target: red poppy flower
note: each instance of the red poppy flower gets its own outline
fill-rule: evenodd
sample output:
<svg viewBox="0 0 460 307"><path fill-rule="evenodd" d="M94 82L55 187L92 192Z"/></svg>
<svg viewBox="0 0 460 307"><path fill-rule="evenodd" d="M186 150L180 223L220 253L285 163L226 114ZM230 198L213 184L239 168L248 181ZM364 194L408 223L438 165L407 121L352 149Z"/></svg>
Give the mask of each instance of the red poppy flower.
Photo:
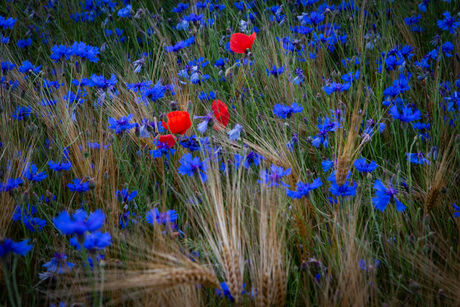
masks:
<svg viewBox="0 0 460 307"><path fill-rule="evenodd" d="M173 135L170 134L166 135L161 135L159 138L159 142L164 143L165 143L171 148L175 145L177 138Z"/></svg>
<svg viewBox="0 0 460 307"><path fill-rule="evenodd" d="M251 50L251 48L254 42L256 37L256 33L254 32L249 36L245 34L241 33L235 33L231 36L230 41L230 48L233 52L238 53L246 53L247 49Z"/></svg>
<svg viewBox="0 0 460 307"><path fill-rule="evenodd" d="M217 121L214 126L215 129L218 130L225 128L227 126L230 119L230 115L228 111L228 108L222 101L218 100L214 100L212 104L212 109L214 113L214 115Z"/></svg>
<svg viewBox="0 0 460 307"><path fill-rule="evenodd" d="M162 126L170 132L174 134L179 134L184 135L187 130L191 127L191 122L189 113L185 111L176 111L166 114L167 118L168 116L168 121L166 124L163 120Z"/></svg>

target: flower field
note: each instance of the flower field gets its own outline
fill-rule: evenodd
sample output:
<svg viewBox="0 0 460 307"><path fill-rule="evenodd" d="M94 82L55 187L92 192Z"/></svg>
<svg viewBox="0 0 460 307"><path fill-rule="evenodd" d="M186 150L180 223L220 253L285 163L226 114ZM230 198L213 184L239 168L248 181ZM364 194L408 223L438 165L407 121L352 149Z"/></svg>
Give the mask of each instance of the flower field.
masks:
<svg viewBox="0 0 460 307"><path fill-rule="evenodd" d="M41 0L3 0L0 13L0 306L460 306L460 206L460 2L453 0L386 1L276 0L229 1Z"/></svg>

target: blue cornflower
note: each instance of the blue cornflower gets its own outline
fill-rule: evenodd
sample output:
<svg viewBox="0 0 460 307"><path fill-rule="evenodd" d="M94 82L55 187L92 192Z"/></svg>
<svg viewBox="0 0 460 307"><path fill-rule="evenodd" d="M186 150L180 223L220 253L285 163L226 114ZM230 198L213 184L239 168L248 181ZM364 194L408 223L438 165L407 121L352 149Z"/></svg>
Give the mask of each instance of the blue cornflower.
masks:
<svg viewBox="0 0 460 307"><path fill-rule="evenodd" d="M365 176L368 173L373 172L378 166L376 162L375 161L371 161L368 165L366 162L366 160L365 158L361 158L354 161L354 165L358 171L363 172Z"/></svg>
<svg viewBox="0 0 460 307"><path fill-rule="evenodd" d="M51 161L49 161L48 164L51 170L58 172L67 171L71 169L72 165L70 162L66 161L60 162L62 163Z"/></svg>
<svg viewBox="0 0 460 307"><path fill-rule="evenodd" d="M17 46L22 49L27 47L31 45L33 42L31 38L29 38L26 40L22 39L17 41Z"/></svg>
<svg viewBox="0 0 460 307"><path fill-rule="evenodd" d="M0 259L3 260L7 260L10 253L13 253L21 256L25 256L33 247L33 245L27 243L31 240L27 239L20 242L15 242L10 239L2 239L4 240L0 240Z"/></svg>
<svg viewBox="0 0 460 307"><path fill-rule="evenodd" d="M58 45L60 46L55 45L55 46L51 48L52 53L53 52L50 57L56 63L60 61L67 60L71 59L70 58L71 53L69 48L67 46L63 45Z"/></svg>
<svg viewBox="0 0 460 307"><path fill-rule="evenodd" d="M265 159L264 157L256 153L257 152L250 151L244 158L243 167L246 167L244 168L248 169L252 166L251 165L257 166L260 164L261 160Z"/></svg>
<svg viewBox="0 0 460 307"><path fill-rule="evenodd" d="M218 58L220 59L216 60L214 66L218 67L223 68L228 60L227 58Z"/></svg>
<svg viewBox="0 0 460 307"><path fill-rule="evenodd" d="M336 180L335 171L331 173L331 174L328 178L328 180L332 182L332 184L329 190L332 194L340 197L355 196L356 194L356 184L352 182L348 181L346 181L343 185L339 186Z"/></svg>
<svg viewBox="0 0 460 307"><path fill-rule="evenodd" d="M287 106L280 104L276 104L273 110L273 113L277 116L283 119L289 118L293 115L291 114L299 113L303 112L303 107L302 107L296 102L294 102L291 106Z"/></svg>
<svg viewBox="0 0 460 307"><path fill-rule="evenodd" d="M260 176L261 180L256 181L262 184L266 184L270 187L278 187L280 184L286 187L290 187L287 184L281 181L282 177L286 176L291 174L291 168L284 170L284 168L279 166L273 165L272 165L269 170L263 170L261 171Z"/></svg>
<svg viewBox="0 0 460 307"><path fill-rule="evenodd" d="M33 73L38 74L40 71L41 66L36 67L29 62L29 61L26 60L22 62L22 66L21 66L18 68L19 72L26 74L28 74L31 72L35 72Z"/></svg>
<svg viewBox="0 0 460 307"><path fill-rule="evenodd" d="M286 145L287 149L288 148L291 152L298 142L298 136L297 134L293 134L293 135L289 141Z"/></svg>
<svg viewBox="0 0 460 307"><path fill-rule="evenodd" d="M7 192L18 187L23 184L23 181L21 177L14 179L15 178L8 179L6 184L0 182L0 192Z"/></svg>
<svg viewBox="0 0 460 307"><path fill-rule="evenodd" d="M90 86L91 84L91 80L89 78L83 77L80 81L76 79L73 79L72 82L73 85L79 87L83 87Z"/></svg>
<svg viewBox="0 0 460 307"><path fill-rule="evenodd" d="M209 93L204 92L200 92L198 96L199 99L202 100L214 100L216 97L215 93L211 91L207 92Z"/></svg>
<svg viewBox="0 0 460 307"><path fill-rule="evenodd" d="M99 250L103 249L112 244L112 239L110 233L101 233L100 231L96 231L92 233L87 235L86 234L85 240L83 244L84 247L89 250Z"/></svg>
<svg viewBox="0 0 460 307"><path fill-rule="evenodd" d="M421 1L423 2L418 5L419 9L423 12L426 12L427 11L427 7L430 1L431 0L423 0Z"/></svg>
<svg viewBox="0 0 460 307"><path fill-rule="evenodd" d="M328 96L335 92L344 92L349 90L351 86L351 83L347 83L343 84L333 82L329 84L324 86L324 90Z"/></svg>
<svg viewBox="0 0 460 307"><path fill-rule="evenodd" d="M59 102L57 100L47 99L43 99L38 102L41 105L39 106L46 107L50 107L55 105Z"/></svg>
<svg viewBox="0 0 460 307"><path fill-rule="evenodd" d="M399 212L405 211L406 207L394 196L399 193L393 186L391 182L390 183L391 187L387 189L383 183L379 180L375 181L374 188L376 191L376 197L371 199L375 207L375 208L383 212L386 208L389 202L396 203L396 207Z"/></svg>
<svg viewBox="0 0 460 307"><path fill-rule="evenodd" d="M451 42L447 41L442 45L441 44L441 49L444 56L448 57L452 57L452 54L448 53L454 50L454 46Z"/></svg>
<svg viewBox="0 0 460 307"><path fill-rule="evenodd" d="M297 18L301 23L303 25L308 25L310 24L317 25L322 22L325 18L325 15L320 13L315 12L311 12L309 16L308 13L302 13L302 15L297 16Z"/></svg>
<svg viewBox="0 0 460 307"><path fill-rule="evenodd" d="M164 97L166 92L168 88L167 86L163 86L160 79L153 87L145 87L142 93L142 97L147 98L148 98L153 101L155 101Z"/></svg>
<svg viewBox="0 0 460 307"><path fill-rule="evenodd" d="M431 126L431 123L423 123L417 122L412 124L412 126L415 128L413 129L420 130L429 130Z"/></svg>
<svg viewBox="0 0 460 307"><path fill-rule="evenodd" d="M141 92L145 89L149 87L152 83L151 81L140 81L142 82L135 83L129 84L131 83L126 83L127 87L128 90L132 90L135 92Z"/></svg>
<svg viewBox="0 0 460 307"><path fill-rule="evenodd" d="M5 74L10 70L11 70L16 66L15 64L8 61L4 61L2 62L1 63L1 69L3 73L4 74Z"/></svg>
<svg viewBox="0 0 460 307"><path fill-rule="evenodd" d="M37 217L34 217L30 215L24 215L22 221L23 223L26 227L28 229L32 232L36 232L35 231L37 228L40 233L42 231L43 227L47 225L47 221L45 220L43 220Z"/></svg>
<svg viewBox="0 0 460 307"><path fill-rule="evenodd" d="M411 26L415 25L419 23L422 17L421 18L421 14L416 15L418 16L413 16L405 18L404 19L404 20L406 24L406 25Z"/></svg>
<svg viewBox="0 0 460 307"><path fill-rule="evenodd" d="M202 20L203 19L203 15L202 14L198 15L197 15L193 13L189 14L188 16L184 16L184 20L187 22L190 22L197 23L197 22Z"/></svg>
<svg viewBox="0 0 460 307"><path fill-rule="evenodd" d="M330 160L324 160L326 161L322 161L321 164L323 171L326 172L330 169L334 167L334 161Z"/></svg>
<svg viewBox="0 0 460 307"><path fill-rule="evenodd" d="M176 26L176 30L180 31L183 30L187 30L189 27L189 21L185 19L181 20Z"/></svg>
<svg viewBox="0 0 460 307"><path fill-rule="evenodd" d="M6 18L2 16L0 16L0 27L2 27L4 29L8 29L9 27L11 30L17 21L17 19L15 18Z"/></svg>
<svg viewBox="0 0 460 307"><path fill-rule="evenodd" d="M83 193L89 191L89 182L83 182L83 179L76 178L73 180L73 184L69 183L67 186L71 191L76 192Z"/></svg>
<svg viewBox="0 0 460 307"><path fill-rule="evenodd" d="M95 86L99 88L104 90L111 89L116 85L117 81L117 77L113 74L112 74L110 79L105 79L104 75L98 76L95 74L93 74L90 78L91 82L90 86L93 87Z"/></svg>
<svg viewBox="0 0 460 307"><path fill-rule="evenodd" d="M420 164L430 164L430 161L425 158L423 153L420 151L417 153L406 153L406 156L408 156L408 161L409 159L411 163Z"/></svg>
<svg viewBox="0 0 460 307"><path fill-rule="evenodd" d="M335 132L338 128L342 128L340 122L334 120L326 117L326 118L319 117L318 120L318 124L317 126L319 130L318 135L314 136L312 140L312 145L317 148L319 148L322 144L326 149L328 145L328 133L331 132Z"/></svg>
<svg viewBox="0 0 460 307"><path fill-rule="evenodd" d="M172 10L172 12L177 13L181 13L186 10L189 6L189 4L187 3L183 4L185 3L178 3L177 7L174 7Z"/></svg>
<svg viewBox="0 0 460 307"><path fill-rule="evenodd" d="M76 103L81 104L85 102L86 101L85 97L87 97L87 94L86 89L84 89L78 88L76 93L75 95L72 91L68 91L66 95L63 98L63 100L68 101L69 105L69 107L72 103Z"/></svg>
<svg viewBox="0 0 460 307"><path fill-rule="evenodd" d="M234 128L227 133L231 141L239 140L242 130L243 132L243 127L241 125L237 124L235 124Z"/></svg>
<svg viewBox="0 0 460 307"><path fill-rule="evenodd" d="M88 46L83 42L75 42L69 47L68 52L70 56L77 56L83 59L84 60L86 59L90 61L95 63L99 61L99 59L97 56L100 52L98 47Z"/></svg>
<svg viewBox="0 0 460 307"><path fill-rule="evenodd" d="M270 74L274 76L276 78L280 75L285 72L286 69L283 67L277 68L276 65L273 65L271 70L267 69L266 70L267 76L270 76Z"/></svg>
<svg viewBox="0 0 460 307"><path fill-rule="evenodd" d="M350 83L358 80L358 79L360 75L360 71L359 70L354 73L352 72L351 71L341 76L341 79L346 82Z"/></svg>
<svg viewBox="0 0 460 307"><path fill-rule="evenodd" d="M154 147L155 145L157 149L153 150L150 150L150 154L155 158L159 158L163 156L167 157L168 159L174 154L176 150L170 147L168 143L162 142L158 141L160 140L155 139L154 142Z"/></svg>
<svg viewBox="0 0 460 307"><path fill-rule="evenodd" d="M174 45L170 46L166 46L165 49L168 53L171 52L176 52L186 47L186 45L184 41L179 41Z"/></svg>
<svg viewBox="0 0 460 307"><path fill-rule="evenodd" d="M316 178L311 184L300 182L297 183L297 188L295 191L287 189L286 188L287 196L292 198L295 199L300 199L305 196L306 197L307 197L311 194L309 192L320 187L322 183L320 178Z"/></svg>
<svg viewBox="0 0 460 307"><path fill-rule="evenodd" d="M207 130L208 124L213 122L213 114L212 112L202 116L194 116L194 119L203 119L203 120L199 125L198 123L197 130L202 133L203 133Z"/></svg>
<svg viewBox="0 0 460 307"><path fill-rule="evenodd" d="M0 43L5 44L9 43L9 36L3 36L3 34L0 34Z"/></svg>
<svg viewBox="0 0 460 307"><path fill-rule="evenodd" d="M206 159L202 161L201 162L199 157L193 157L191 153L188 153L183 156L179 161L181 164L178 169L178 173L182 175L187 175L191 177L197 174L201 177L202 181L205 182L207 181L207 177L206 173L208 168L207 163L207 159Z"/></svg>
<svg viewBox="0 0 460 307"><path fill-rule="evenodd" d="M122 133L124 131L128 131L135 127L139 126L138 125L137 123L129 123L129 121L133 118L133 114L129 114L129 115L125 117L121 117L121 118L117 120L113 118L109 118L108 121L110 125L108 127L109 129L113 129L118 134Z"/></svg>
<svg viewBox="0 0 460 307"><path fill-rule="evenodd" d="M42 266L46 268L48 272L63 274L71 271L72 268L74 268L75 264L66 261L67 257L68 258L66 254L62 253L55 253L54 257L48 262L42 265Z"/></svg>
<svg viewBox="0 0 460 307"><path fill-rule="evenodd" d="M129 211L119 215L119 222L122 229L124 229L128 227L130 223L133 224L139 222L135 219L134 218L136 217L135 213L131 213L131 215Z"/></svg>
<svg viewBox="0 0 460 307"><path fill-rule="evenodd" d="M194 151L199 151L201 148L200 143L196 136L193 135L189 137L185 136L181 137L179 144L183 147L188 149L193 152Z"/></svg>
<svg viewBox="0 0 460 307"><path fill-rule="evenodd" d="M96 257L97 265L99 265L101 260L103 260L105 257L105 255L97 255ZM91 269L93 268L93 259L89 257L87 258L88 262ZM83 267L84 266L87 264L83 263Z"/></svg>
<svg viewBox="0 0 460 307"><path fill-rule="evenodd" d="M77 210L71 217L67 211L65 211L60 214L55 218L53 220L55 227L65 235L71 235L73 234L82 235L86 232L93 232L101 228L105 220L105 216L102 210L97 210L88 217L88 215L85 211L81 210Z"/></svg>
<svg viewBox="0 0 460 307"><path fill-rule="evenodd" d="M34 215L37 211L36 207L34 206L30 206L30 204L27 204L27 208L26 209L23 205L19 205L15 206L12 217L12 221L16 222L20 220L24 215L28 215L30 216Z"/></svg>
<svg viewBox="0 0 460 307"><path fill-rule="evenodd" d="M458 212L454 212L454 218L460 217L460 207L455 205L455 203L452 204L453 208Z"/></svg>
<svg viewBox="0 0 460 307"><path fill-rule="evenodd" d="M115 193L115 195L118 201L122 203L126 203L132 200L137 196L138 192L136 191L134 191L130 193L129 192L127 188L123 188L122 190L117 190Z"/></svg>
<svg viewBox="0 0 460 307"><path fill-rule="evenodd" d="M131 17L131 11L132 7L131 5L127 5L127 6L121 9L117 12L117 16L121 17L122 18L127 18Z"/></svg>
<svg viewBox="0 0 460 307"><path fill-rule="evenodd" d="M415 112L413 112L411 108L407 107L403 107L402 113L399 113L397 106L392 106L390 109L390 113L393 117L394 119L398 119L403 122L407 123L418 120L421 118L421 113L417 108Z"/></svg>
<svg viewBox="0 0 460 307"><path fill-rule="evenodd" d="M38 169L36 165L35 164L31 164L33 165L30 165L24 170L23 175L27 180L35 182L39 182L46 178L47 176L46 172L42 172L38 173Z"/></svg>
<svg viewBox="0 0 460 307"><path fill-rule="evenodd" d="M404 63L404 59L400 59L392 55L390 56L388 56L385 60L385 69L388 71L392 71L396 69L396 68ZM380 73L381 71L381 67L379 71Z"/></svg>
<svg viewBox="0 0 460 307"><path fill-rule="evenodd" d="M12 115L13 118L19 121L23 120L27 118L31 115L32 109L31 107L27 106L19 106Z"/></svg>
<svg viewBox="0 0 460 307"><path fill-rule="evenodd" d="M440 29L445 31L449 31L450 33L454 33L456 28L460 25L460 22L456 21L456 19L455 17L451 17L450 12L446 11L443 15L444 17L445 18L441 20L437 20L437 24Z"/></svg>
<svg viewBox="0 0 460 307"><path fill-rule="evenodd" d="M81 238L75 237L70 238L70 244L76 248L76 250L81 250L81 245L83 241L83 247L91 251L101 250L111 245L112 241L110 233L101 233L100 231L96 231L89 234L84 235L84 242L82 236Z"/></svg>
<svg viewBox="0 0 460 307"><path fill-rule="evenodd" d="M154 208L149 211L148 211L146 216L146 220L148 223L153 225L157 223L160 224L164 224L171 223L175 222L178 218L178 213L174 210L167 210L166 212L160 213L158 209Z"/></svg>
<svg viewBox="0 0 460 307"><path fill-rule="evenodd" d="M223 282L220 284L222 291L216 288L216 293L223 298L223 297L227 297L232 303L234 300L233 296L232 296L227 284L225 283L227 282ZM242 295L246 293L245 289L244 291L245 284L243 284L243 288L241 294Z"/></svg>

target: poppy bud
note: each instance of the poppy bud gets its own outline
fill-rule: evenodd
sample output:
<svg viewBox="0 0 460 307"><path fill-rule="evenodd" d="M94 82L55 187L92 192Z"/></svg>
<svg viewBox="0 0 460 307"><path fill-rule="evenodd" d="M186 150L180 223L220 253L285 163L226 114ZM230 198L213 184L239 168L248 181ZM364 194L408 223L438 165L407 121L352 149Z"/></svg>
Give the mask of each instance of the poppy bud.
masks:
<svg viewBox="0 0 460 307"><path fill-rule="evenodd" d="M95 182L91 180L87 183L89 184L88 186L90 190L94 190L96 186Z"/></svg>
<svg viewBox="0 0 460 307"><path fill-rule="evenodd" d="M460 135L456 135L455 139L455 143L458 144L460 144Z"/></svg>
<svg viewBox="0 0 460 307"><path fill-rule="evenodd" d="M412 293L415 294L420 290L420 284L416 282L411 279L410 278L409 284L409 288Z"/></svg>
<svg viewBox="0 0 460 307"><path fill-rule="evenodd" d="M109 143L113 143L114 139L113 135L110 133L109 133L107 137L107 142Z"/></svg>
<svg viewBox="0 0 460 307"><path fill-rule="evenodd" d="M309 267L308 268L308 263L304 261L303 260L300 266L300 270L303 272L306 272L307 271Z"/></svg>
<svg viewBox="0 0 460 307"><path fill-rule="evenodd" d="M412 234L411 233L408 237L408 241L413 244L414 242L415 244L415 236Z"/></svg>
<svg viewBox="0 0 460 307"><path fill-rule="evenodd" d="M430 217L427 213L427 215L425 215L424 219L424 223L425 225L429 225L430 221Z"/></svg>
<svg viewBox="0 0 460 307"><path fill-rule="evenodd" d="M447 298L447 297L444 291L442 290L444 289L439 289L438 292L438 297L441 302L444 302Z"/></svg>
<svg viewBox="0 0 460 307"><path fill-rule="evenodd" d="M22 195L21 200L22 198L22 202L26 203L30 201L30 195L29 190L26 190Z"/></svg>

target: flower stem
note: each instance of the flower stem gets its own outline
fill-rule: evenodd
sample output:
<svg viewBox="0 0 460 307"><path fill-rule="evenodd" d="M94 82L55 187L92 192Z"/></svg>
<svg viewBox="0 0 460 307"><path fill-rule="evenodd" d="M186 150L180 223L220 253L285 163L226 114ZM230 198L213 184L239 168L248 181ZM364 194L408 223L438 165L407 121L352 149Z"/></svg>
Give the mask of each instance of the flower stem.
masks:
<svg viewBox="0 0 460 307"><path fill-rule="evenodd" d="M8 293L8 297L12 307L16 307L16 304L15 304L13 295L10 282L9 274L6 262L2 262L3 271L7 288Z"/></svg>

